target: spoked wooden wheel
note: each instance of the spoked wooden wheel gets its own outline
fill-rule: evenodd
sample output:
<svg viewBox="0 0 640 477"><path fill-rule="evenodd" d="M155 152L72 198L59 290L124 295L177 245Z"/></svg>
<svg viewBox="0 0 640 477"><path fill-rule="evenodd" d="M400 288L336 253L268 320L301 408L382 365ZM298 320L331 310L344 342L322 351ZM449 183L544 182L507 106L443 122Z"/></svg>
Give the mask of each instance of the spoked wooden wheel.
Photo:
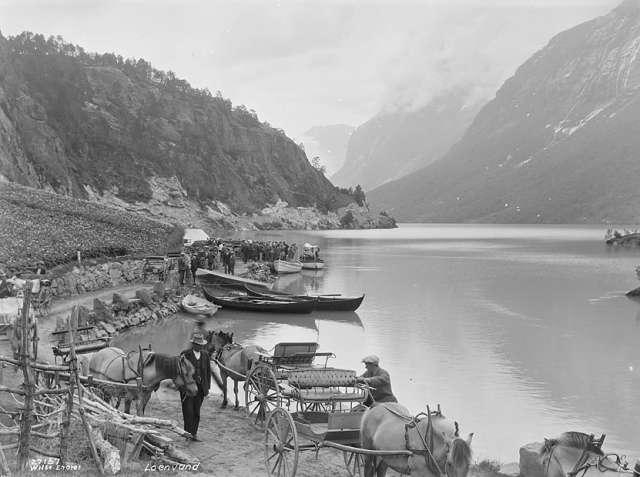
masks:
<svg viewBox="0 0 640 477"><path fill-rule="evenodd" d="M301 403L301 407L304 412L320 412L325 413L331 411L331 406L324 402L305 402Z"/></svg>
<svg viewBox="0 0 640 477"><path fill-rule="evenodd" d="M276 407L269 415L266 423L265 432L265 464L268 475L280 477L294 477L296 473L298 461L299 452L297 431L293 420L289 412L280 407Z"/></svg>
<svg viewBox="0 0 640 477"><path fill-rule="evenodd" d="M362 477L364 474L364 469L365 465L364 460L364 456L361 454L351 452L343 451L343 456L349 477Z"/></svg>
<svg viewBox="0 0 640 477"><path fill-rule="evenodd" d="M258 365L250 371L245 384L245 396L246 410L248 417L252 419L256 425L262 427L270 412L281 404L281 397L276 377L272 370L268 366L262 365Z"/></svg>

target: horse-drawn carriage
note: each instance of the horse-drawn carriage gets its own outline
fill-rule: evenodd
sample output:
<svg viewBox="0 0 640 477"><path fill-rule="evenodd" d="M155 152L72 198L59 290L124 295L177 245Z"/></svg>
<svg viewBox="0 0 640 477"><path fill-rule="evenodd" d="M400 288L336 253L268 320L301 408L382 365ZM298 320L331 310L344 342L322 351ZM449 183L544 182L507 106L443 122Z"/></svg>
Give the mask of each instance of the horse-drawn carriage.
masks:
<svg viewBox="0 0 640 477"><path fill-rule="evenodd" d="M248 416L257 424L264 424L265 440L265 463L267 474L282 477L295 477L300 451L316 451L323 447L337 449L343 453L344 462L350 476L360 476L364 473L365 457L415 459L421 466L444 470L441 456L447 458L453 442L469 450L468 443L458 437L458 425L444 418L439 409L413 417L400 405L390 404L398 409L384 410L385 416L395 420L396 429L401 438L413 443L411 448L397 449L361 448L361 422L368 408L364 405L370 389L357 381L356 371L327 367L328 358L336 356L329 352L317 352L318 343L296 343L278 343L270 355L265 352L257 353L255 363L245 363L249 370L245 376L227 367L219 352L212 360L230 377L235 380L245 380L245 405ZM438 452L438 461L430 456L425 443L430 441L430 448L434 449L434 435ZM469 465L470 450L460 465ZM241 351L241 346L228 343L230 347ZM315 365L316 358L324 358L324 362ZM439 442L445 434L450 442ZM432 474L439 475L435 469Z"/></svg>

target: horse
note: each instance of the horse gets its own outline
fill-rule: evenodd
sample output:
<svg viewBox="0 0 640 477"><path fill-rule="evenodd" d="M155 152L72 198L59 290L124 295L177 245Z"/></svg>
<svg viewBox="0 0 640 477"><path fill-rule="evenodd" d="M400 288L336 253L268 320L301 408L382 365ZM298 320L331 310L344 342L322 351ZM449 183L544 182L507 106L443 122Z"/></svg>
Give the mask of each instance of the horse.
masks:
<svg viewBox="0 0 640 477"><path fill-rule="evenodd" d="M89 361L89 370L94 376L115 382L124 383L129 383L139 377L142 377L142 384L151 388L151 390L145 391L139 397L141 401L141 409L143 415L152 391L156 391L163 380L172 378L177 388L183 390L188 396L196 396L198 389L194 378L195 368L185 356L170 356L154 352L150 350L142 350L142 357L139 351L132 351L127 354L119 348L113 347L105 347L94 354ZM125 412L129 414L132 401L137 398L136 391L128 391L125 400ZM140 357L142 361L142 373L138 374L138 365ZM108 401L110 398L108 390L105 394ZM115 407L120 405L120 397Z"/></svg>
<svg viewBox="0 0 640 477"><path fill-rule="evenodd" d="M613 477L613 475L622 473L634 475L627 462L623 462L617 454L605 454L601 448L604 439L604 435L599 439L594 439L593 435L573 431L563 433L560 437L552 439L546 439L540 451L540 458L546 477L589 477L597 475L599 477Z"/></svg>
<svg viewBox="0 0 640 477"><path fill-rule="evenodd" d="M258 346L253 345L244 347L237 343L233 343L233 333L209 331L207 335L207 342L206 349L210 354L220 365L220 379L214 371L212 374L214 380L223 393L223 401L221 407L224 408L228 405L227 394L227 378L231 378L234 383L235 404L234 409L239 409L238 390L238 382L244 382L254 362L257 362L259 354L266 354L266 350Z"/></svg>
<svg viewBox="0 0 640 477"><path fill-rule="evenodd" d="M458 423L448 420L438 411L411 417L408 409L397 403L377 403L365 412L361 421L361 447L365 449L378 450L410 450L413 455L376 456L366 455L365 460L364 473L365 477L385 477L388 467L404 475L428 477L466 477L471 463L471 442L474 434L469 434L467 441L459 436Z"/></svg>

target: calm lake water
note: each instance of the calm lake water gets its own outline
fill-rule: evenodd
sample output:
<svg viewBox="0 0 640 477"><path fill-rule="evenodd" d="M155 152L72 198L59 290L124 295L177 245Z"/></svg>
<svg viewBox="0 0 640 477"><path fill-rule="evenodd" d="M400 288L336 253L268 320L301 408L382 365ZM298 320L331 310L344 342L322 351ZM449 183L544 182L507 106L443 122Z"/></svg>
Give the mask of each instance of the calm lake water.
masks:
<svg viewBox="0 0 640 477"><path fill-rule="evenodd" d="M282 232L238 235L242 237L317 243L327 263L327 270L282 277L276 287L297 292L367 294L364 303L356 313L316 313L306 316L278 317L221 310L206 326L234 330L239 341L271 348L279 341L306 340L319 342L322 350L337 353L331 365L363 370L360 359L371 352L381 356L381 365L391 373L393 389L400 402L416 413L440 402L444 414L460 422L463 433L475 432L473 448L477 458L492 458L507 462L517 461L519 445L573 430L606 435L605 450L640 457L640 303L625 298L625 292L639 285L634 269L640 262L640 249L610 249L603 242L603 227L549 226L402 225L399 229L367 231ZM137 339L170 353L183 349L194 322L183 316L157 329L141 329L117 344L131 348Z"/></svg>

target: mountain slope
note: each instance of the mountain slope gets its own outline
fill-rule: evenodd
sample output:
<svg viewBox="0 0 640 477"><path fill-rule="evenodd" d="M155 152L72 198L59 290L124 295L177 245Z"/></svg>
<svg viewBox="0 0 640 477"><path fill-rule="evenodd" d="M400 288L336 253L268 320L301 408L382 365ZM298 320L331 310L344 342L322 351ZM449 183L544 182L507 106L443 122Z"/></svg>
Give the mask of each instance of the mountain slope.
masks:
<svg viewBox="0 0 640 477"><path fill-rule="evenodd" d="M166 73L154 69L144 60L127 60L112 54L86 54L82 48L55 39L25 33L13 38L0 38L0 178L77 197L97 200L106 197L113 203L145 204L155 198L172 208L172 199L188 199L192 207L215 208L218 201L226 203L236 212L251 212L282 199L292 206L320 205L330 208L346 205L350 200L309 164L303 151L281 131L259 121L255 113L242 106L233 108L229 100L193 88L170 72ZM159 197L156 191L167 183L174 197Z"/></svg>
<svg viewBox="0 0 640 477"><path fill-rule="evenodd" d="M345 162L347 146L351 135L355 129L353 126L338 124L337 125L315 126L306 131L300 139L304 143L304 148L308 158L319 157L320 164L326 167L326 171L328 175L335 173Z"/></svg>
<svg viewBox="0 0 640 477"><path fill-rule="evenodd" d="M482 105L477 103L467 104L468 92L461 88L457 88L435 98L426 105L414 111L403 111L391 113L382 113L368 121L356 129L349 142L345 162L342 168L331 177L334 183L343 186L353 186L360 183L366 191L391 180L399 178L423 167L440 158L462 135Z"/></svg>
<svg viewBox="0 0 640 477"><path fill-rule="evenodd" d="M640 218L640 209L636 205L640 196L636 179L640 171L640 120L640 1L633 0L624 2L610 13L559 34L519 68L514 76L505 82L494 99L482 109L462 139L440 160L408 177L383 186L369 193L369 201L392 211L399 219L432 221L540 222L637 222Z"/></svg>

